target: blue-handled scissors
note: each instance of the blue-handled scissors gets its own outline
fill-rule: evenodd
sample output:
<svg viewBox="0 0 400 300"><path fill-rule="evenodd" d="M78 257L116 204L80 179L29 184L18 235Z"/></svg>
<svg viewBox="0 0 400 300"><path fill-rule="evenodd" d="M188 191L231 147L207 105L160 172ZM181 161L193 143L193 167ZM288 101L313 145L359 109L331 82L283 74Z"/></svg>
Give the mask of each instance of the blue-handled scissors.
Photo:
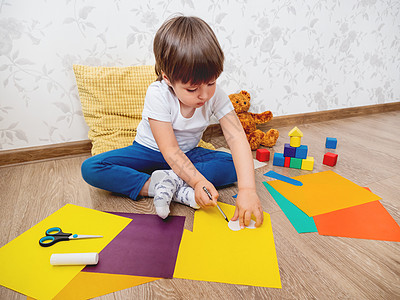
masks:
<svg viewBox="0 0 400 300"><path fill-rule="evenodd" d="M95 238L99 238L103 236L97 235L81 235L69 233L65 233L58 227L52 227L45 231L46 236L41 238L39 241L40 246L44 247L48 247L51 246L60 241L67 241L75 239Z"/></svg>

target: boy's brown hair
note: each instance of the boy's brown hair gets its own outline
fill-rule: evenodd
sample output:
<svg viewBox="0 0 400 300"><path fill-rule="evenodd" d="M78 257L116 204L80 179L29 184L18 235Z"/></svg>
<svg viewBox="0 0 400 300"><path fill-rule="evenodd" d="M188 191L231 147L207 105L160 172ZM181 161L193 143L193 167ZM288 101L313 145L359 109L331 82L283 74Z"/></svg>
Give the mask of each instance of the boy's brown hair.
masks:
<svg viewBox="0 0 400 300"><path fill-rule="evenodd" d="M172 84L179 81L185 84L189 82L194 85L207 83L217 78L223 71L224 54L214 33L208 24L200 18L194 17L189 17L179 16L168 20L163 24L157 32L154 39L153 48L156 62L155 69L159 81L162 80L162 70Z"/></svg>

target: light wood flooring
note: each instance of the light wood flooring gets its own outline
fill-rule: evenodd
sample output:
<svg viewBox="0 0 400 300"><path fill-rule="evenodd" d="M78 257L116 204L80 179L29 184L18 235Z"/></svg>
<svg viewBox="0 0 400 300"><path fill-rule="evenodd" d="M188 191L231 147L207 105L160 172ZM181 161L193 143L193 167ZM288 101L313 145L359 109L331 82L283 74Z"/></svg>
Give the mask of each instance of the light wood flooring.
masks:
<svg viewBox="0 0 400 300"><path fill-rule="evenodd" d="M256 170L257 189L264 209L271 217L282 285L282 289L265 288L176 279L163 279L100 297L100 299L301 299L400 299L400 243L336 237L322 236L317 233L298 234L262 184L268 178L262 175L270 169L288 176L294 176L311 173L307 171L275 167L269 162L267 166ZM400 111L385 113L300 125L303 135L302 144L308 145L310 155L316 157L314 172L332 170L358 184L367 187L382 198L381 203L400 225L400 198L399 194L400 180ZM81 179L80 167L86 156L73 157L0 168L0 247L4 245L66 204L70 203L99 210L142 213L155 213L151 198L135 201L91 187ZM326 136L336 137L338 141L338 164L332 168L322 164ZM194 210L178 204L172 204L172 214L186 216L185 229L192 229ZM289 141L288 133L292 126L278 128L281 136L272 151L282 152L284 143ZM232 196L238 189L234 186L220 190L220 201L235 204ZM0 299L27 299L22 295L0 286ZM227 146L221 137L213 137L212 142L217 146Z"/></svg>

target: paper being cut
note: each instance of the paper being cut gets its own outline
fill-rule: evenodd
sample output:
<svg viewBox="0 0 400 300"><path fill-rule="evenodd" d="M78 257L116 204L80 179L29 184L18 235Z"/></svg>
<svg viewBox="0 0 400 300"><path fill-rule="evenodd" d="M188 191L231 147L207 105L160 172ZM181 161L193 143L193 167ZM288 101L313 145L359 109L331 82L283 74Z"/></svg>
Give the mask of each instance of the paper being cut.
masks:
<svg viewBox="0 0 400 300"><path fill-rule="evenodd" d="M233 231L237 231L241 230L239 222L239 219L235 221L230 220L228 224L228 227ZM250 224L247 226L245 227L251 229L255 229L255 222L254 220L250 220Z"/></svg>

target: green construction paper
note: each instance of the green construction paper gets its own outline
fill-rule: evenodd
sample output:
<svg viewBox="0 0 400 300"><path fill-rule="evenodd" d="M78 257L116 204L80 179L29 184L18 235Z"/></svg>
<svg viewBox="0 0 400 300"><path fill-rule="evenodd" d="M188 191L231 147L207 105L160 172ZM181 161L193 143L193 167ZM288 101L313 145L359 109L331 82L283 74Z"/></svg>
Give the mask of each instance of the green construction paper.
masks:
<svg viewBox="0 0 400 300"><path fill-rule="evenodd" d="M283 196L278 192L269 184L266 182L262 182L277 203L298 233L303 233L316 232L318 231L314 221L313 217L310 217Z"/></svg>

